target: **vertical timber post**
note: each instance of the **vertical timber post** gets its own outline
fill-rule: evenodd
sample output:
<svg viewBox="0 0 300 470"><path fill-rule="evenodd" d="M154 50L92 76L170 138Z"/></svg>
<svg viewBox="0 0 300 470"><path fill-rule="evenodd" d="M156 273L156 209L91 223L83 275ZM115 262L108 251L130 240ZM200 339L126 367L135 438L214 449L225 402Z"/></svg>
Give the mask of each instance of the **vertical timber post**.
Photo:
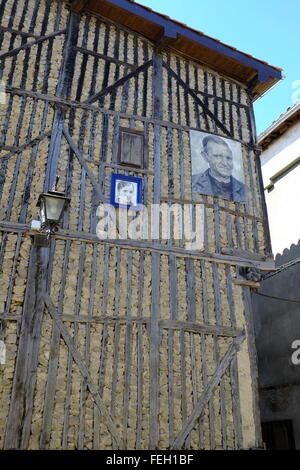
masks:
<svg viewBox="0 0 300 470"><path fill-rule="evenodd" d="M36 235L31 249L28 271L28 279L23 310L19 344L16 362L16 366L13 383L11 400L4 443L4 449L27 449L29 439L31 419L33 403L33 395L36 378L37 359L42 321L44 310L44 295L46 288L46 284L47 268L49 260L49 251L48 242L45 236Z"/></svg>
<svg viewBox="0 0 300 470"><path fill-rule="evenodd" d="M154 52L153 55L153 118L155 119L162 120L163 99L162 94L162 57L158 52Z"/></svg>
<svg viewBox="0 0 300 470"><path fill-rule="evenodd" d="M45 237L36 235L31 250L28 271L28 279L23 310L19 345L12 391L12 395L4 443L4 449L27 449L29 441L33 402L41 327L44 309L44 295L46 288L47 271L50 254L50 249ZM80 16L73 12L70 13L65 42L62 65L56 95L61 98L67 98L70 93L76 55L75 46L77 42L79 28ZM63 128L66 110L57 104L54 116L52 131L44 184L44 191L49 191L55 182Z"/></svg>
<svg viewBox="0 0 300 470"><path fill-rule="evenodd" d="M160 311L159 307L160 301L160 253L152 253L152 296L151 307L150 334L150 388L149 386L150 394L150 418L149 422L150 428L150 437L149 441L150 449L154 450L158 448L159 436L159 424L158 420L159 414L159 356L160 342L159 319Z"/></svg>
<svg viewBox="0 0 300 470"><path fill-rule="evenodd" d="M257 355L255 341L255 337L253 321L253 312L251 296L251 291L249 287L243 287L243 294L245 309L245 318L248 332L247 333L248 348L249 352L251 373L252 377L252 388L253 410L255 430L256 446L258 448L262 448L263 446L260 415L258 386L258 376ZM251 134L251 142L254 150L255 158L255 165L258 181L262 211L266 254L268 256L272 255L271 241L267 210L260 163L260 152L258 146L255 118L251 95L249 92L249 110Z"/></svg>
<svg viewBox="0 0 300 470"><path fill-rule="evenodd" d="M152 253L151 283L152 287L151 315L149 336L150 342L150 418L149 423L150 429L149 444L149 448L154 450L158 448L159 438L159 359L160 333L159 329L160 303L160 253ZM156 236L159 242L160 232L159 210L160 204L160 126L155 124L154 163L154 171L155 175L154 182L154 203ZM162 119L162 57L156 52L154 52L153 61L153 117L156 119Z"/></svg>
<svg viewBox="0 0 300 470"><path fill-rule="evenodd" d="M253 321L253 311L251 297L251 292L249 287L243 287L243 297L244 303L245 317L247 328L247 339L250 363L250 367L252 380L252 391L253 411L255 430L255 444L256 448L263 448L263 445L261 429L260 411L259 404L258 381L257 352L256 353L255 337Z"/></svg>
<svg viewBox="0 0 300 470"><path fill-rule="evenodd" d="M64 50L62 66L56 96L64 99L69 97L72 81L76 56L76 51L73 47L77 44L80 16L74 12L70 12L68 27ZM44 191L49 191L55 182L57 165L62 137L62 133L65 115L65 109L59 106L57 106L55 111L47 165L44 187Z"/></svg>

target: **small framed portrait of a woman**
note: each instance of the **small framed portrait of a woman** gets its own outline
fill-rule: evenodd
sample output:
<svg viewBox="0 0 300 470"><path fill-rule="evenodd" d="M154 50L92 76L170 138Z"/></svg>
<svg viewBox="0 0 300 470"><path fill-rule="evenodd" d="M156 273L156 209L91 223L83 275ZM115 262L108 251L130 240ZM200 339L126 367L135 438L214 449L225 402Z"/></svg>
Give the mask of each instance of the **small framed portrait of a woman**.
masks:
<svg viewBox="0 0 300 470"><path fill-rule="evenodd" d="M125 208L132 210L140 210L142 202L142 178L135 177L119 174L113 173L111 179L111 183L110 202L114 207L118 207Z"/></svg>

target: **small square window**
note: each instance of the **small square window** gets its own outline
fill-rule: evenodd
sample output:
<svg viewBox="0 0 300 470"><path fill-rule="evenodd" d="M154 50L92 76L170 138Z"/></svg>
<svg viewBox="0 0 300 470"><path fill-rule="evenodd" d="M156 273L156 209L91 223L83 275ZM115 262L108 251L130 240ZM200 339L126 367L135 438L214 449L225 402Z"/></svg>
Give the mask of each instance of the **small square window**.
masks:
<svg viewBox="0 0 300 470"><path fill-rule="evenodd" d="M120 131L119 159L119 163L123 165L135 167L139 168L143 168L144 163L143 160L144 136L143 132L130 129L122 128Z"/></svg>

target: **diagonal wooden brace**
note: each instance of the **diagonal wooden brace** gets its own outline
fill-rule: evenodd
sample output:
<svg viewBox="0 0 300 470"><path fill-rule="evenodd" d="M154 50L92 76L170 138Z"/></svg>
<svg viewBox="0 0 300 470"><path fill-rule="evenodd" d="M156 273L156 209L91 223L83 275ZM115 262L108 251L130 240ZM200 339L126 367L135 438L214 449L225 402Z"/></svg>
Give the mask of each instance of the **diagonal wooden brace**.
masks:
<svg viewBox="0 0 300 470"><path fill-rule="evenodd" d="M0 60L2 60L6 58L7 57L14 55L18 53L22 50L25 50L39 43L52 38L59 35L67 33L66 32L66 28L62 30L56 31L52 33L45 36L42 36L34 41L28 42L25 44L16 48L6 52L0 55Z"/></svg>
<svg viewBox="0 0 300 470"><path fill-rule="evenodd" d="M211 380L207 385L204 391L198 400L192 411L191 415L186 419L182 426L182 429L175 439L170 449L178 449L182 448L185 440L194 427L196 420L200 417L204 407L209 401L215 388L216 388L220 381L223 375L233 359L245 337L244 333L243 335L236 338L230 346L228 350L219 365L216 371Z"/></svg>
<svg viewBox="0 0 300 470"><path fill-rule="evenodd" d="M85 363L82 359L78 351L74 346L73 341L61 319L49 295L45 295L45 303L51 316L60 332L61 335L69 349L70 352L82 375L86 381L88 387L95 401L95 402L106 422L108 429L111 433L114 440L116 444L117 449L123 449L123 442L113 421L113 419L103 402L99 394L98 388L93 382L91 376Z"/></svg>

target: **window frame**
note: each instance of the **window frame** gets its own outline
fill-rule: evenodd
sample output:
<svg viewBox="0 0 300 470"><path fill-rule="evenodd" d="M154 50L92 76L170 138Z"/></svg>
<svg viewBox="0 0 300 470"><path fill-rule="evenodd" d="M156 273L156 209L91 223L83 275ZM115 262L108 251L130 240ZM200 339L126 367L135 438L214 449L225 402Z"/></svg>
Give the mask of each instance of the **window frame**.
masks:
<svg viewBox="0 0 300 470"><path fill-rule="evenodd" d="M145 159L144 157L145 153L144 149L145 143L145 136L144 131L130 128L123 127L119 127L119 138L118 159L118 164L123 166L126 167L136 169L146 169L145 166ZM126 162L122 161L122 134L129 134L133 135L138 136L141 138L141 151L142 149L141 158L141 164L135 164L131 162Z"/></svg>

